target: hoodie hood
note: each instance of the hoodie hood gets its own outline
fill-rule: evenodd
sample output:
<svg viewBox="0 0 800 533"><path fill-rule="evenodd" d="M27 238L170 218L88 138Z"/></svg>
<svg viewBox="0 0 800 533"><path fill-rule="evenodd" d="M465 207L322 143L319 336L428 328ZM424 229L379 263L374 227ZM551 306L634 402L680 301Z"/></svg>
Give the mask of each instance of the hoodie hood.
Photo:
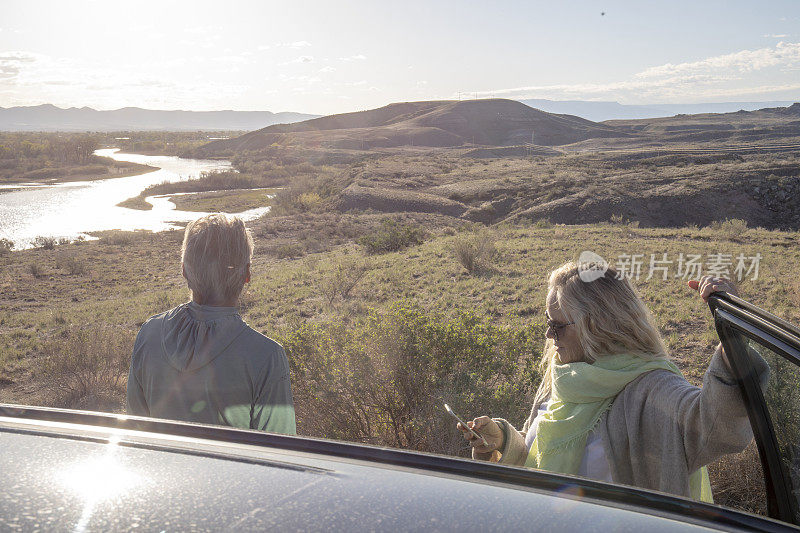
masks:
<svg viewBox="0 0 800 533"><path fill-rule="evenodd" d="M236 307L223 307L200 305L192 301L166 312L162 321L162 346L165 358L175 368L180 371L194 371L206 365L222 353L247 326L239 314Z"/></svg>

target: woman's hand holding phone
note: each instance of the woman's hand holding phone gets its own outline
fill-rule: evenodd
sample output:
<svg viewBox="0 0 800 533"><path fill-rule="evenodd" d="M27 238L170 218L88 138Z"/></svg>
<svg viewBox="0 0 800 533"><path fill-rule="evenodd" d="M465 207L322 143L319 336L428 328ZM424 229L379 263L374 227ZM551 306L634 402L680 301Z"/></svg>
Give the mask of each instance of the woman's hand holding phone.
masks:
<svg viewBox="0 0 800 533"><path fill-rule="evenodd" d="M468 428L463 426L459 421L457 428L461 431L464 438L470 442L476 452L484 454L489 453L502 448L503 444L503 434L498 424L490 418L486 416L481 416L468 423L467 421ZM480 434L487 445L484 445L482 440L475 437L470 431L470 429Z"/></svg>

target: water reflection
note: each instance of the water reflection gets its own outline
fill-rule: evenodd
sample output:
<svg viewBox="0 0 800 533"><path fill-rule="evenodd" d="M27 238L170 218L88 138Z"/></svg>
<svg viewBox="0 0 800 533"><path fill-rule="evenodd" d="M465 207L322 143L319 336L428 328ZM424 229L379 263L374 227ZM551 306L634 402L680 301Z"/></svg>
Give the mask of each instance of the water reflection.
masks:
<svg viewBox="0 0 800 533"><path fill-rule="evenodd" d="M116 455L119 441L118 437L112 437L105 449L105 453L98 457L89 458L67 466L57 474L57 480L61 486L80 498L83 504L81 515L74 528L75 532L85 532L98 504L104 501L120 496L124 493L140 485L144 482L143 478L122 464Z"/></svg>
<svg viewBox="0 0 800 533"><path fill-rule="evenodd" d="M148 186L164 182L186 181L205 171L231 169L230 163L226 161L198 160L166 156L147 156L135 154L118 154L116 149L97 150L96 155L110 157L116 160L147 164L161 169L150 173L122 178L112 178L101 180L30 186L15 185L9 192L0 191L0 238L12 239L17 249L28 248L37 236L74 239L89 232L113 229L163 231L176 227L175 222L185 222L199 217L204 213L177 211L172 203L165 200L163 206L147 211L117 207L118 203L137 195ZM264 214L269 208L258 208L238 214L245 220L251 220Z"/></svg>

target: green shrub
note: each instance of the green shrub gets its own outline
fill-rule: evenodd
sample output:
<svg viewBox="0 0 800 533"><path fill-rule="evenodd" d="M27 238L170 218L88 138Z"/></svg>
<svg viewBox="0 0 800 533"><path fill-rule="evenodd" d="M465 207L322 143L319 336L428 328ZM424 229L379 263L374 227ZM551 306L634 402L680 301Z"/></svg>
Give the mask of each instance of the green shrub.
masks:
<svg viewBox="0 0 800 533"><path fill-rule="evenodd" d="M425 232L423 228L416 227L409 224L401 224L393 219L384 219L381 224L381 228L376 232L362 236L357 240L358 244L364 247L366 252L371 255L391 252L400 250L413 245L418 245L424 242Z"/></svg>
<svg viewBox="0 0 800 533"><path fill-rule="evenodd" d="M442 406L446 401L467 419L483 414L521 421L527 416L532 398L540 378L533 355L543 342L542 328L535 326L502 327L494 325L490 319L468 312L451 317L427 313L416 305L401 302L386 312L369 311L369 315L354 322L340 319L320 324L306 323L295 328L281 339L289 355L300 434L442 453L467 455L468 447Z"/></svg>

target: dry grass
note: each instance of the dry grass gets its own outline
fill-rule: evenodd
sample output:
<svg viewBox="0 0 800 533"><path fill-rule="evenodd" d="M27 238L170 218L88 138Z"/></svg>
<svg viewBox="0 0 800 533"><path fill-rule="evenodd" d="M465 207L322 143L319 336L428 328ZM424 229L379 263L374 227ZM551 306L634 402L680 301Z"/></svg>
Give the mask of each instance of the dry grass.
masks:
<svg viewBox="0 0 800 533"><path fill-rule="evenodd" d="M709 466L709 471L715 503L762 515L767 515L766 498L763 471L755 442L751 443L742 453L728 455Z"/></svg>
<svg viewBox="0 0 800 533"><path fill-rule="evenodd" d="M487 271L491 269L493 261L497 258L498 253L495 243L495 238L489 231L483 231L475 234L458 236L453 245L453 253L460 264L471 274L475 274Z"/></svg>
<svg viewBox="0 0 800 533"><path fill-rule="evenodd" d="M59 255L56 261L57 267L68 272L72 275L84 275L88 271L86 264L81 260L77 258L73 253L69 255Z"/></svg>
<svg viewBox="0 0 800 533"><path fill-rule="evenodd" d="M319 282L319 289L321 293L325 298L328 304L332 304L338 298L345 300L349 298L353 290L362 280L372 268L371 263L365 259L357 258L344 258L339 262L328 272L323 274Z"/></svg>
<svg viewBox="0 0 800 533"><path fill-rule="evenodd" d="M84 327L63 329L59 336L45 343L43 349L44 359L41 364L41 376L50 392L53 403L59 407L111 411L119 411L123 406L123 402L134 332L128 329L93 324Z"/></svg>

